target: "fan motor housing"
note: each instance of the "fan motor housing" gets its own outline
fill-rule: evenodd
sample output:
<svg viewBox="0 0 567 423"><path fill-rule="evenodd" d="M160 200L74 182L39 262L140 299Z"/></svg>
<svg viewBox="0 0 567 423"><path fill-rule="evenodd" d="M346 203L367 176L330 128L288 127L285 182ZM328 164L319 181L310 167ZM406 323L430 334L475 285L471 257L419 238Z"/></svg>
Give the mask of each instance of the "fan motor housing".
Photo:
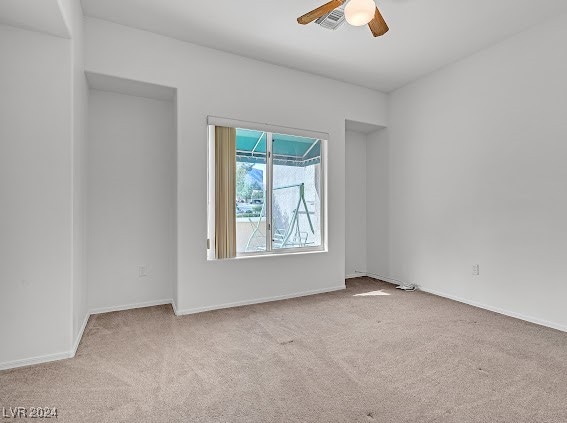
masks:
<svg viewBox="0 0 567 423"><path fill-rule="evenodd" d="M331 30L335 30L341 26L345 21L345 15L344 13L345 3L333 10L327 14L315 20L315 23L319 25L324 28Z"/></svg>

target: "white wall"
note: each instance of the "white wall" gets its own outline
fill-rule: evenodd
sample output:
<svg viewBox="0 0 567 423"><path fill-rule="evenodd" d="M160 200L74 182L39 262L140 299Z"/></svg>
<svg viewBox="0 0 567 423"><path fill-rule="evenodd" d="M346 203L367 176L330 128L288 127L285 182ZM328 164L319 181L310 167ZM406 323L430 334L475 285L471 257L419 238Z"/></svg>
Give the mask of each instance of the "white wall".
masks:
<svg viewBox="0 0 567 423"><path fill-rule="evenodd" d="M0 334L2 346L0 350L0 368L18 360L68 352L71 345L71 281L72 271L71 104L71 45L70 40L0 25L0 171Z"/></svg>
<svg viewBox="0 0 567 423"><path fill-rule="evenodd" d="M395 283L395 275L391 275L389 267L389 261L390 255L389 246L389 152L388 133L386 129L380 129L367 135L366 159L367 200L367 215L366 220L367 241L366 248L368 265L366 271L368 275Z"/></svg>
<svg viewBox="0 0 567 423"><path fill-rule="evenodd" d="M72 72L71 76L72 92L72 107L71 111L72 133L72 188L73 194L72 252L73 256L72 295L72 336L74 348L78 345L88 314L86 266L86 142L87 136L86 131L88 88L84 70L84 22L82 8L79 0L61 0L60 4L63 17L71 33L71 60Z"/></svg>
<svg viewBox="0 0 567 423"><path fill-rule="evenodd" d="M426 289L567 330L565 263L567 255L567 165L567 51L564 47L567 36L567 16L563 16L531 29L431 75L392 94L388 134L390 165L390 273L410 282L417 282ZM480 276L472 276L472 264L480 264Z"/></svg>
<svg viewBox="0 0 567 423"><path fill-rule="evenodd" d="M87 248L89 308L96 311L149 302L171 301L175 279L176 257L176 232L175 209L176 187L176 150L174 105L173 101L165 101L96 90L91 90L89 96L88 153L88 199ZM140 265L147 266L147 276L139 278L138 269ZM197 209L202 203L195 199L192 204Z"/></svg>
<svg viewBox="0 0 567 423"><path fill-rule="evenodd" d="M168 38L95 19L86 19L87 70L95 72L170 86L177 88L178 132L178 266L177 307L182 313L228 305L343 287L345 271L345 118L381 125L386 121L386 96L374 91L200 47ZM314 130L330 134L328 163L329 253L210 262L206 261L206 146L206 119L208 115ZM291 276L298 274L288 269L301 269L301 277Z"/></svg>
<svg viewBox="0 0 567 423"><path fill-rule="evenodd" d="M355 131L346 131L346 257L346 277L354 277L366 274L386 280L390 280L389 265L388 210L388 177L389 161L387 135L386 129L379 129L367 134Z"/></svg>
<svg viewBox="0 0 567 423"><path fill-rule="evenodd" d="M365 273L367 268L367 201L366 148L366 135L360 132L346 131L345 137L346 141L345 149L346 171L346 190L345 194L346 206L346 219L345 274L347 278L361 276L357 271Z"/></svg>

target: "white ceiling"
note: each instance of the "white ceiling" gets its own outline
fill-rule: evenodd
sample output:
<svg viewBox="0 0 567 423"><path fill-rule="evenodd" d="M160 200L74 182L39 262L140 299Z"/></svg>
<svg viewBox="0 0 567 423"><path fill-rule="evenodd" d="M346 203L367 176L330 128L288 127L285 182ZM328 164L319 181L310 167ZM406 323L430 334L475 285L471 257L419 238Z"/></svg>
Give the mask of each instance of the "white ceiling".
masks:
<svg viewBox="0 0 567 423"><path fill-rule="evenodd" d="M166 0L81 0L85 14L248 57L388 92L432 71L466 56L560 13L567 13L567 0L378 0L378 5L390 27L390 32L379 38L373 38L367 26L356 28L346 24L336 31L331 31L314 24L302 26L295 21L298 16L326 2L326 0Z"/></svg>
<svg viewBox="0 0 567 423"><path fill-rule="evenodd" d="M45 33L61 37L69 38L70 34L62 13L58 0L0 0L0 24L8 25Z"/></svg>

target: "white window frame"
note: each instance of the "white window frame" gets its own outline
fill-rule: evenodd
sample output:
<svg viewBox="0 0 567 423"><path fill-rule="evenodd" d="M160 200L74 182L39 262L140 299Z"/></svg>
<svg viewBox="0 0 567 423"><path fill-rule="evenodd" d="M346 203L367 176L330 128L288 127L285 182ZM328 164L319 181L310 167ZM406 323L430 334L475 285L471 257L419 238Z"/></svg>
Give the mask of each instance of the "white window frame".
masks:
<svg viewBox="0 0 567 423"><path fill-rule="evenodd" d="M233 259L260 257L321 252L328 252L327 237L327 157L329 134L322 132L312 131L267 124L208 116L207 121L208 148L207 167L208 180L207 197L207 260L216 260L215 255L215 181L214 132L215 126L220 126L261 131L266 133L266 212L266 251L238 253ZM272 228L272 210L273 172L272 133L318 139L321 144L320 175L320 217L319 221L321 242L319 246L305 247L295 247L272 249L272 242L273 237Z"/></svg>

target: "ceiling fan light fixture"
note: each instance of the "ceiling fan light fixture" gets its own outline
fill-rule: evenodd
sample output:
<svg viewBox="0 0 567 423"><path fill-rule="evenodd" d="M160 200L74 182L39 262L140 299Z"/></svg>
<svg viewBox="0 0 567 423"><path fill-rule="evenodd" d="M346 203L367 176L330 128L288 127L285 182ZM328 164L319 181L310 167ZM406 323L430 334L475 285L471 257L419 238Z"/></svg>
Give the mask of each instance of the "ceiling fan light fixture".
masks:
<svg viewBox="0 0 567 423"><path fill-rule="evenodd" d="M351 0L346 6L344 10L346 20L350 25L357 26L362 26L368 24L373 18L375 13L376 7L376 3L372 0Z"/></svg>

